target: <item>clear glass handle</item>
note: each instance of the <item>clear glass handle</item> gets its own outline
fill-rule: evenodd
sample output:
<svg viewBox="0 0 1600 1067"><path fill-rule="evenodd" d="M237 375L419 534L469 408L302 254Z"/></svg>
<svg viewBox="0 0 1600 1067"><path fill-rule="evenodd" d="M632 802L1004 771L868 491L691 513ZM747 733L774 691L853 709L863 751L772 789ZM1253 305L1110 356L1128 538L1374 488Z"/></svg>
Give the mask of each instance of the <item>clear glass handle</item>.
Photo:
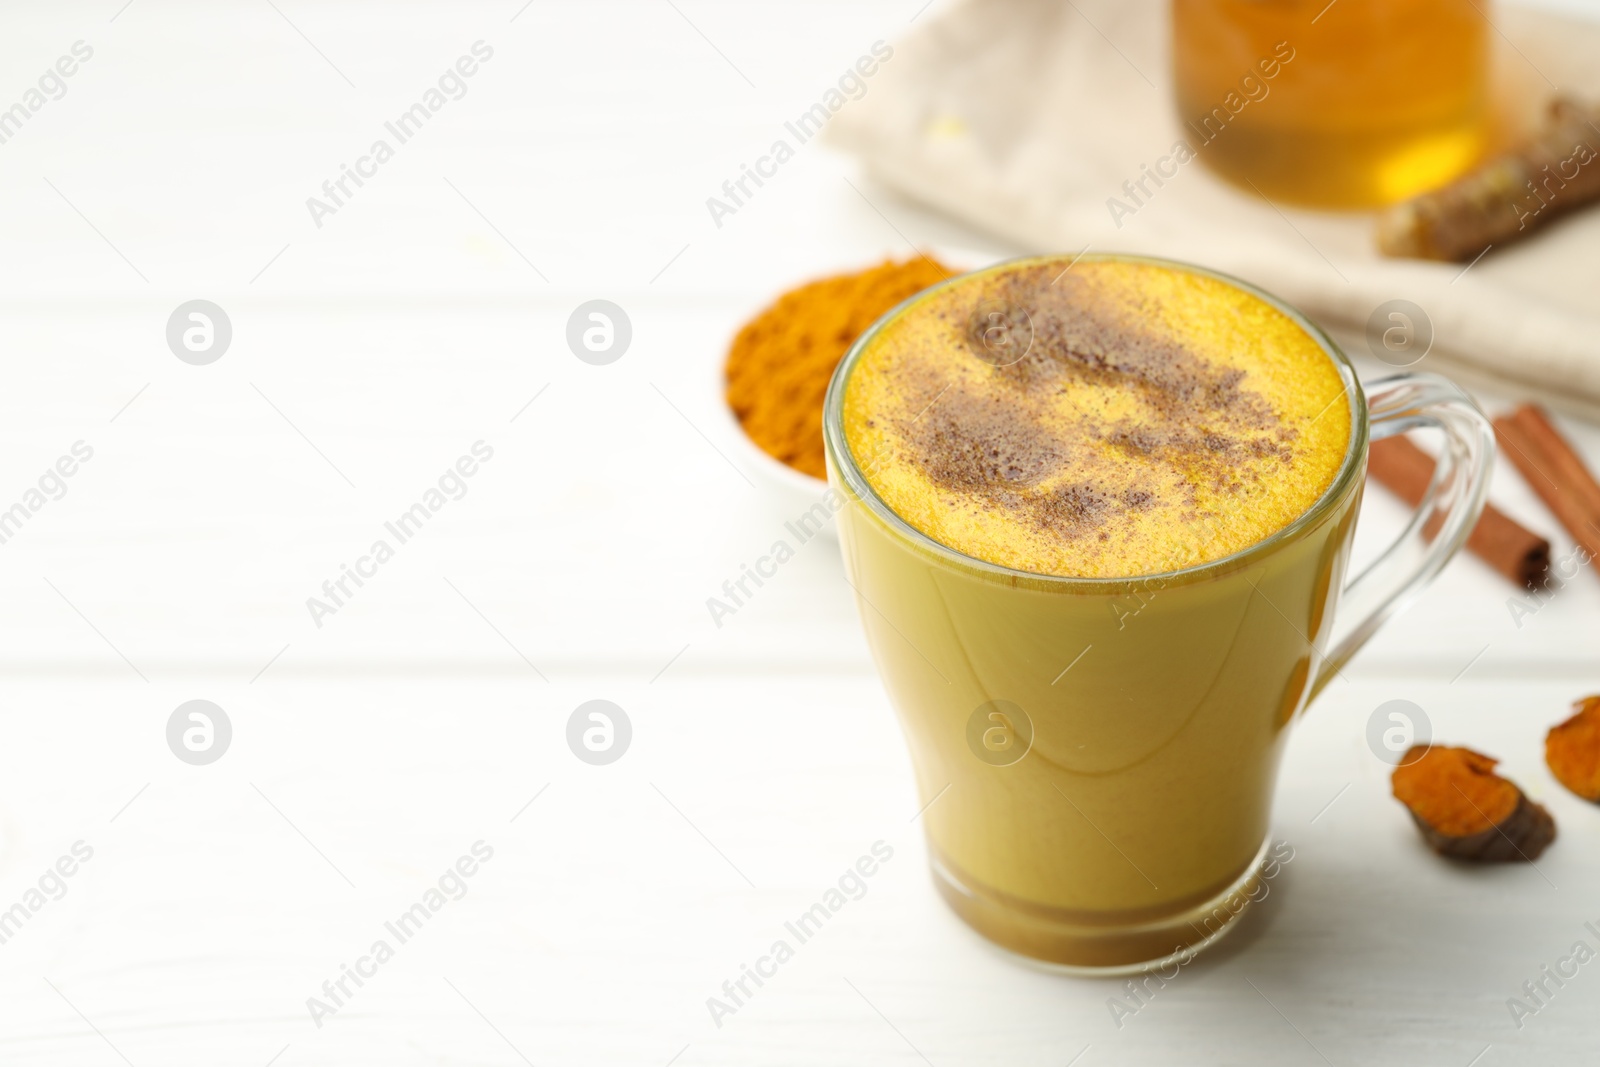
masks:
<svg viewBox="0 0 1600 1067"><path fill-rule="evenodd" d="M1430 486L1404 531L1373 563L1348 583L1337 607L1333 641L1311 690L1314 697L1389 618L1410 605L1467 540L1483 509L1492 470L1495 444L1491 423L1468 394L1453 383L1433 374L1413 373L1375 381L1367 392L1371 442L1426 426L1442 429L1445 439Z"/></svg>

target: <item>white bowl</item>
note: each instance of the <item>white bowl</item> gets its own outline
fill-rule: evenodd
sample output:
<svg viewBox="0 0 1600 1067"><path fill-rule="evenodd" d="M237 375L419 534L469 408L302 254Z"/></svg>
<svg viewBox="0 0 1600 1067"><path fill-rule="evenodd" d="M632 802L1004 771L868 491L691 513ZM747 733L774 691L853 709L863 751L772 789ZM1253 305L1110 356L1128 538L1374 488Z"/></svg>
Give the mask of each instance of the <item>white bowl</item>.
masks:
<svg viewBox="0 0 1600 1067"><path fill-rule="evenodd" d="M828 487L826 481L799 472L767 454L749 438L726 402L724 358L716 363L715 383L717 407L723 412L729 432L722 436L729 442L731 457L740 469L749 471L760 489L773 499L776 512L784 522L795 522L821 500ZM972 248L940 245L931 251L946 264L990 264L1008 254L995 249L978 250ZM829 537L837 537L837 531L831 519L823 526Z"/></svg>
<svg viewBox="0 0 1600 1067"><path fill-rule="evenodd" d="M723 378L719 366L717 380L717 406L723 412L728 432L724 436L730 447L732 460L742 470L748 472L760 491L771 500L775 517L781 522L797 524L820 503L827 513L827 521L821 524L821 531L831 538L837 537L832 511L823 497L829 487L826 481L800 472L768 454L750 439L726 401ZM814 529L817 523L811 522L806 529Z"/></svg>

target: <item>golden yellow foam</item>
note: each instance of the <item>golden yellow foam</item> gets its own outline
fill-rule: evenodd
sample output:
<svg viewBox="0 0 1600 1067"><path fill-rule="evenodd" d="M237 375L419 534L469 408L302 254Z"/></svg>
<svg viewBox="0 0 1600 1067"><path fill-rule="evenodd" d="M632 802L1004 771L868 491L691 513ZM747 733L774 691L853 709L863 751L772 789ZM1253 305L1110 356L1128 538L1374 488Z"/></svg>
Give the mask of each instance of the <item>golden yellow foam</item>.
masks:
<svg viewBox="0 0 1600 1067"><path fill-rule="evenodd" d="M1301 515L1328 489L1344 458L1352 426L1344 384L1332 359L1303 327L1265 301L1224 281L1172 267L1132 261L1043 258L1002 265L929 292L877 332L859 358L844 388L843 423L847 445L873 488L891 509L927 536L970 556L1023 571L1078 577L1129 577L1167 572L1223 558L1271 536Z"/></svg>

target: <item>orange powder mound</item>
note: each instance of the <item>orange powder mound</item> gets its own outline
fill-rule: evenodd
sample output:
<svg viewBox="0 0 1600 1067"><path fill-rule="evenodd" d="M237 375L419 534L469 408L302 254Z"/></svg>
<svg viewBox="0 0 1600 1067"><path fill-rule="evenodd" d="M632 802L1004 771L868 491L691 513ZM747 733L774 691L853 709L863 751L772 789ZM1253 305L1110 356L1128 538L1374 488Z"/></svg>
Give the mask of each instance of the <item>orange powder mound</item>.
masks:
<svg viewBox="0 0 1600 1067"><path fill-rule="evenodd" d="M789 291L744 326L735 337L725 364L726 400L749 437L767 454L808 475L825 478L822 412L826 390L836 365L855 340L883 314L923 289L948 278L951 272L931 258L921 256L902 262L888 260L868 270L825 278Z"/></svg>
<svg viewBox="0 0 1600 1067"><path fill-rule="evenodd" d="M1577 795L1592 802L1600 802L1600 695L1585 698L1577 702L1575 715L1549 731L1546 741L1546 761L1553 775L1568 789Z"/></svg>

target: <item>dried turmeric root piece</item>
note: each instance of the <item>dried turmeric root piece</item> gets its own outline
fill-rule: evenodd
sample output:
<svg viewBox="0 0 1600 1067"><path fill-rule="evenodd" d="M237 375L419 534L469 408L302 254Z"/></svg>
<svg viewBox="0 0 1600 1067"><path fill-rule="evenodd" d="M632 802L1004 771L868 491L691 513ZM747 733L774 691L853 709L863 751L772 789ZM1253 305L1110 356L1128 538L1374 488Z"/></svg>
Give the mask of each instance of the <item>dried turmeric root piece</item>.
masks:
<svg viewBox="0 0 1600 1067"><path fill-rule="evenodd" d="M1543 807L1529 800L1514 783L1494 773L1497 760L1463 747L1419 746L1412 749L1392 775L1393 794L1409 809L1429 847L1443 856L1479 862L1533 861L1556 837L1555 821Z"/></svg>
<svg viewBox="0 0 1600 1067"><path fill-rule="evenodd" d="M1600 107L1559 96L1550 105L1544 130L1513 152L1489 161L1450 184L1389 208L1378 219L1377 240L1380 251L1387 256L1463 262L1474 259L1490 246L1513 242L1559 217L1600 199Z"/></svg>
<svg viewBox="0 0 1600 1067"><path fill-rule="evenodd" d="M1600 802L1600 695L1585 698L1575 703L1576 715L1550 730L1546 740L1546 762L1554 776L1568 789L1577 795L1592 802Z"/></svg>

